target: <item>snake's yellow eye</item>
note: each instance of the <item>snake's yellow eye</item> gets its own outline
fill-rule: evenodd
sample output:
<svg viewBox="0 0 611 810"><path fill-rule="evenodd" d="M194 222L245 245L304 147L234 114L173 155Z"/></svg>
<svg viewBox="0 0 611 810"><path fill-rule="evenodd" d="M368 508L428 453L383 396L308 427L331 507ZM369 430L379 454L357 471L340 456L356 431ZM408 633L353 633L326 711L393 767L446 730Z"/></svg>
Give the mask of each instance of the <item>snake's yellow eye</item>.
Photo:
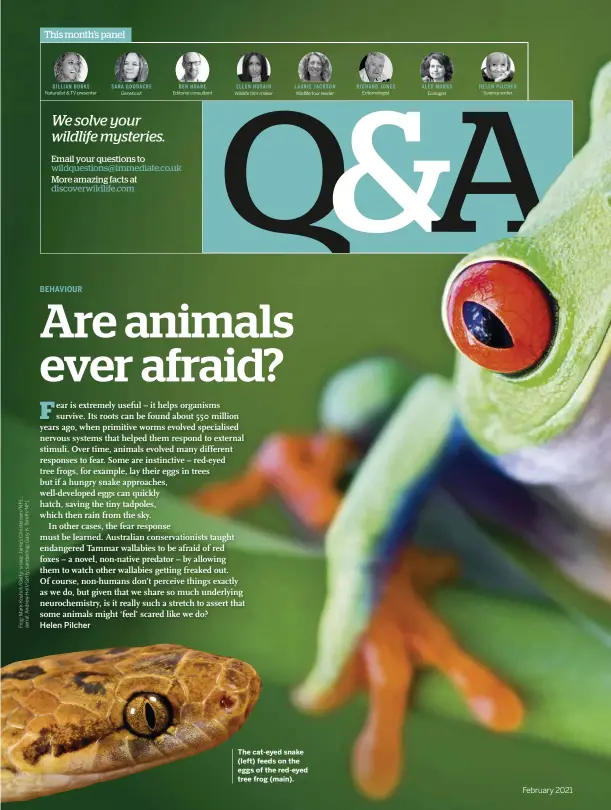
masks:
<svg viewBox="0 0 611 810"><path fill-rule="evenodd" d="M124 712L125 725L137 736L152 738L160 735L168 728L172 721L172 712L169 704L163 696L153 693L139 693L132 696L127 703Z"/></svg>

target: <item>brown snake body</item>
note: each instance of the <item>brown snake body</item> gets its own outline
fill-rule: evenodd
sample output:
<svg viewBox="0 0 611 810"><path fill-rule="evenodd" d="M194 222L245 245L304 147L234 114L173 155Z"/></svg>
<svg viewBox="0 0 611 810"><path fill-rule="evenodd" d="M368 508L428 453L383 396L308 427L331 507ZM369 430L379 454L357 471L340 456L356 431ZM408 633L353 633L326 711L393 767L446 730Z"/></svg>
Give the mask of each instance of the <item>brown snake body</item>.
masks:
<svg viewBox="0 0 611 810"><path fill-rule="evenodd" d="M259 696L261 681L255 670L244 662L175 645L156 645L137 648L116 648L56 655L10 664L1 669L2 697L1 779L3 801L19 801L60 792L119 777L195 754L224 742L243 725Z"/></svg>

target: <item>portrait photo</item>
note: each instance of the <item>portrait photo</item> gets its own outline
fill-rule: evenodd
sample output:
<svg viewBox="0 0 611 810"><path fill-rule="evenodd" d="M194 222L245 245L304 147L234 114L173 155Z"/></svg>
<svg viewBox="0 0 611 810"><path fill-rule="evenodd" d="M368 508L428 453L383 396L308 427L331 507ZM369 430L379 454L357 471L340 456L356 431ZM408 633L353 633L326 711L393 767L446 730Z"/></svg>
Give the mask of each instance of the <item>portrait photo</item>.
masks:
<svg viewBox="0 0 611 810"><path fill-rule="evenodd" d="M303 57L300 62L298 68L298 73L299 77L302 82L326 82L330 81L332 70L332 66L327 56L319 52L310 52Z"/></svg>
<svg viewBox="0 0 611 810"><path fill-rule="evenodd" d="M237 73L240 82L267 82L271 74L271 67L269 62L265 56L258 52L248 52L239 59L237 66Z"/></svg>
<svg viewBox="0 0 611 810"><path fill-rule="evenodd" d="M204 56L197 52L186 52L177 61L175 70L177 78L179 82L205 82L209 75L210 70L208 62Z"/></svg>
<svg viewBox="0 0 611 810"><path fill-rule="evenodd" d="M503 52L494 52L487 55L481 66L482 79L487 82L511 82L515 73L515 67L513 62L509 55Z"/></svg>
<svg viewBox="0 0 611 810"><path fill-rule="evenodd" d="M378 52L370 52L363 57L359 66L359 72L360 80L364 82L389 82L392 76L393 70L392 64L390 60L384 53Z"/></svg>
<svg viewBox="0 0 611 810"><path fill-rule="evenodd" d="M441 52L432 52L423 59L420 66L420 73L423 82L451 82L454 70L452 61L449 56Z"/></svg>
<svg viewBox="0 0 611 810"><path fill-rule="evenodd" d="M66 52L57 58L54 64L54 70L55 80L59 82L85 82L88 71L88 66L86 61L83 56L75 52Z"/></svg>
<svg viewBox="0 0 611 810"><path fill-rule="evenodd" d="M126 52L115 61L115 76L118 82L145 82L148 77L149 70L147 61L142 54L135 52Z"/></svg>

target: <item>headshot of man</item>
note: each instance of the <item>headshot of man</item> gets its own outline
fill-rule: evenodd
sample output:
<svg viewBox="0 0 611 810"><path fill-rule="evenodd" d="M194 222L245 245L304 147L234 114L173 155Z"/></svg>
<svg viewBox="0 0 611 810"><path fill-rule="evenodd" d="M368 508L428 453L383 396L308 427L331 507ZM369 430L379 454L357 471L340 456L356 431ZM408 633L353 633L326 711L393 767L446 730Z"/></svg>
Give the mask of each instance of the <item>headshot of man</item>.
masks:
<svg viewBox="0 0 611 810"><path fill-rule="evenodd" d="M123 82L145 82L148 77L148 64L145 58L140 54L136 52L126 52L115 62L115 75L117 80Z"/></svg>
<svg viewBox="0 0 611 810"><path fill-rule="evenodd" d="M88 70L87 63L81 55L75 52L66 52L56 59L54 66L54 72L56 81L61 82L84 82L86 78Z"/></svg>
<svg viewBox="0 0 611 810"><path fill-rule="evenodd" d="M268 82L271 72L270 63L263 54L256 52L248 52L239 61L237 67L238 78L242 82Z"/></svg>
<svg viewBox="0 0 611 810"><path fill-rule="evenodd" d="M176 76L179 82L205 82L209 75L209 64L203 55L197 52L185 52L176 64Z"/></svg>
<svg viewBox="0 0 611 810"><path fill-rule="evenodd" d="M421 77L424 82L450 82L453 75L453 64L449 57L441 52L432 52L422 60L420 68Z"/></svg>
<svg viewBox="0 0 611 810"><path fill-rule="evenodd" d="M481 67L483 80L487 82L509 82L514 78L515 68L513 61L505 52L493 52L486 57Z"/></svg>
<svg viewBox="0 0 611 810"><path fill-rule="evenodd" d="M393 69L392 64L387 56L380 52L369 52L361 61L359 68L359 75L362 82L388 82L392 76Z"/></svg>
<svg viewBox="0 0 611 810"><path fill-rule="evenodd" d="M332 67L328 58L323 54L319 52L312 52L305 55L301 60L297 71L302 82L326 82L330 81L332 71Z"/></svg>

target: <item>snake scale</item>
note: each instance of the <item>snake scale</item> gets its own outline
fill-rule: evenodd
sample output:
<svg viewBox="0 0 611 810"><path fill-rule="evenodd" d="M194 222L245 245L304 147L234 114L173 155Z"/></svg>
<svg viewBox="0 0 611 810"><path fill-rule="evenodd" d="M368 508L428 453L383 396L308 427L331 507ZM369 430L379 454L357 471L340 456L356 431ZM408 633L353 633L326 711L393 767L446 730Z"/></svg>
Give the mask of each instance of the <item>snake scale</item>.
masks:
<svg viewBox="0 0 611 810"><path fill-rule="evenodd" d="M1 669L2 701L1 775L2 801L19 801L57 793L128 775L212 748L230 738L246 721L260 694L261 681L253 667L239 660L193 650L179 645L162 644L145 647L123 647L55 655L10 664Z"/></svg>

